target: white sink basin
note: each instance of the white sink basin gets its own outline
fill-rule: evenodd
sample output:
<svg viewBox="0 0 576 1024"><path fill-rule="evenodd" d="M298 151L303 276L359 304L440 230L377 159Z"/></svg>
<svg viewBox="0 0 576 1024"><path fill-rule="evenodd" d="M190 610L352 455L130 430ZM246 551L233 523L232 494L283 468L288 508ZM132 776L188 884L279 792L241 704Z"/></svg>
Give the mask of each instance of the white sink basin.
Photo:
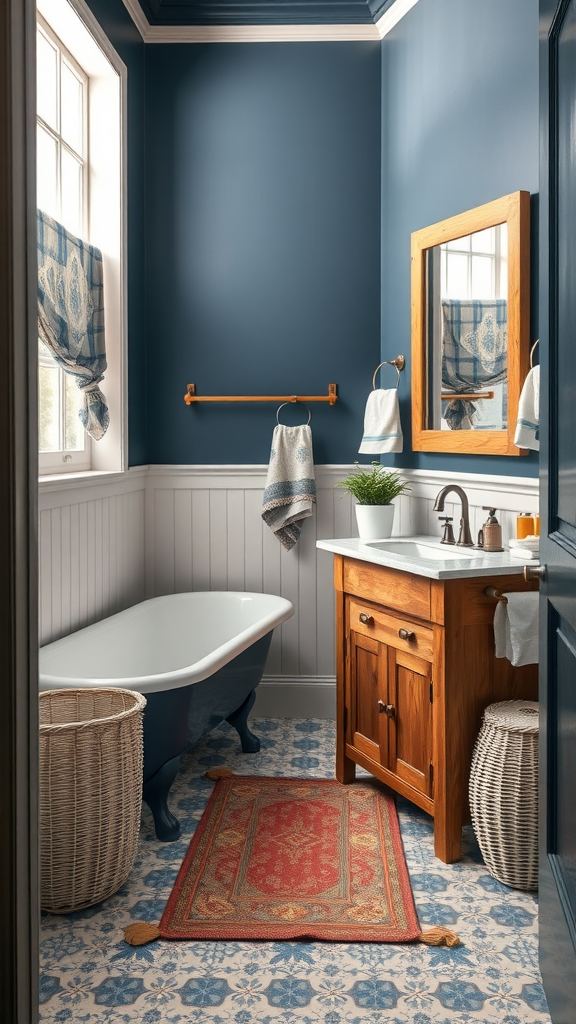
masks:
<svg viewBox="0 0 576 1024"><path fill-rule="evenodd" d="M469 559L477 557L477 553L470 548L460 547L454 547L450 545L434 545L408 539L404 540L396 538L390 540L368 541L364 542L367 547L396 554L406 558L418 560L452 560Z"/></svg>

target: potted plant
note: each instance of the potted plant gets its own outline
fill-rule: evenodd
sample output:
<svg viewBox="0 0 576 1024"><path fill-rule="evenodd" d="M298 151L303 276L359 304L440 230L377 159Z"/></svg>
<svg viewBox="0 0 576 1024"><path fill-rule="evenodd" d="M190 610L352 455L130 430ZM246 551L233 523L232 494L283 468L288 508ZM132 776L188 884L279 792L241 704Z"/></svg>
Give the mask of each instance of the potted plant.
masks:
<svg viewBox="0 0 576 1024"><path fill-rule="evenodd" d="M391 536L394 514L393 500L408 488L408 483L400 480L399 472L387 469L375 461L369 466L362 466L356 461L357 470L336 485L345 489L356 498L356 514L360 539L368 540L389 538Z"/></svg>

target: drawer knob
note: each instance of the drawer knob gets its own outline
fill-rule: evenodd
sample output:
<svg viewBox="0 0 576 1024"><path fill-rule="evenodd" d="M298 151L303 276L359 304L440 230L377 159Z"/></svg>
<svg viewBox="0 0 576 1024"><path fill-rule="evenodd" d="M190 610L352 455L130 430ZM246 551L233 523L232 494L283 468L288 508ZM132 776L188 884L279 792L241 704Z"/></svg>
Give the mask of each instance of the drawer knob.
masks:
<svg viewBox="0 0 576 1024"><path fill-rule="evenodd" d="M374 625L374 617L363 612L359 614L359 619L361 623L368 625Z"/></svg>
<svg viewBox="0 0 576 1024"><path fill-rule="evenodd" d="M399 638L410 641L415 639L415 635L414 631L408 630L404 628L400 628L398 632Z"/></svg>
<svg viewBox="0 0 576 1024"><path fill-rule="evenodd" d="M392 704L387 704L381 700L378 700L378 712L381 713L385 712L388 717L394 717L396 712L395 706Z"/></svg>

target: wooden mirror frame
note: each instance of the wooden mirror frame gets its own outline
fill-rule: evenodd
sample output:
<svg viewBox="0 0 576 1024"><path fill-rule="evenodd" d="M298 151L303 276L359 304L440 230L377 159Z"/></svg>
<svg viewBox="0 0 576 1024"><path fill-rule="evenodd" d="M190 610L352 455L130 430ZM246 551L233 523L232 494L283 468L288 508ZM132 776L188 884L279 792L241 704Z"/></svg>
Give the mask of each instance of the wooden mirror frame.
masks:
<svg viewBox="0 0 576 1024"><path fill-rule="evenodd" d="M412 233L411 241L412 450L416 451L525 456L528 452L514 445L520 391L529 370L530 268L530 192L519 191ZM427 428L428 376L427 366L428 348L427 328L426 253L432 247L505 222L508 227L508 422L506 430L436 430Z"/></svg>

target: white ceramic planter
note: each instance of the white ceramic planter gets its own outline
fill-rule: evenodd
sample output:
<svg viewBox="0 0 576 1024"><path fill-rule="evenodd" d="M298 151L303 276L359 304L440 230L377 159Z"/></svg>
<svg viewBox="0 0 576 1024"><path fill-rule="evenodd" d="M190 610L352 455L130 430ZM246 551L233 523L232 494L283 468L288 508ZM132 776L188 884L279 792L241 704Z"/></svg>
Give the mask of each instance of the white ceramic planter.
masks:
<svg viewBox="0 0 576 1024"><path fill-rule="evenodd" d="M395 507L392 503L388 505L362 505L356 504L356 514L359 536L363 540L370 540L385 539L391 537Z"/></svg>

